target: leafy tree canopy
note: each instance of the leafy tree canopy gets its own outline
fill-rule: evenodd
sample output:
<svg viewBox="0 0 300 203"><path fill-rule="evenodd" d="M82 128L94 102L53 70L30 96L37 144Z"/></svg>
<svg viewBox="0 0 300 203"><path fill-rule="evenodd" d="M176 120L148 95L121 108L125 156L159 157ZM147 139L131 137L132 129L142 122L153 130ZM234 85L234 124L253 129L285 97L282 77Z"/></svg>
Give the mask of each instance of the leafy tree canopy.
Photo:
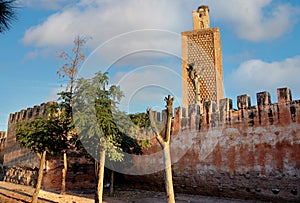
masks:
<svg viewBox="0 0 300 203"><path fill-rule="evenodd" d="M50 119L52 119L54 123L55 122L56 122L62 133L61 136L62 141L64 141L66 146L68 147L75 146L77 141L77 135L72 116L72 108L70 103L72 94L68 92L63 91L57 94L61 97L59 97L59 102L58 104L54 104L49 107L50 114L52 115Z"/></svg>
<svg viewBox="0 0 300 203"><path fill-rule="evenodd" d="M86 79L82 78L78 79L73 98L73 105L74 119L78 132L79 138L88 152L96 159L99 155L101 149L99 143L104 139L108 157L112 160L122 160L122 155L117 151L122 151L119 141L121 134L115 122L114 115L117 110L117 103L122 99L123 94L119 86L113 85L109 86L109 80L108 73L97 72L92 79Z"/></svg>
<svg viewBox="0 0 300 203"><path fill-rule="evenodd" d="M41 154L45 151L50 154L54 154L60 151L60 149L64 147L61 141L61 136L62 132L61 129L57 123L57 120L53 120L49 119L49 120L43 117L37 117L32 121L28 121L17 123L15 127L16 131L16 138L20 145L29 149L37 154Z"/></svg>
<svg viewBox="0 0 300 203"><path fill-rule="evenodd" d="M150 121L147 113L145 112L146 113L141 113L131 114L129 115L131 120L132 120L132 122L140 128L146 129L146 128L150 127Z"/></svg>

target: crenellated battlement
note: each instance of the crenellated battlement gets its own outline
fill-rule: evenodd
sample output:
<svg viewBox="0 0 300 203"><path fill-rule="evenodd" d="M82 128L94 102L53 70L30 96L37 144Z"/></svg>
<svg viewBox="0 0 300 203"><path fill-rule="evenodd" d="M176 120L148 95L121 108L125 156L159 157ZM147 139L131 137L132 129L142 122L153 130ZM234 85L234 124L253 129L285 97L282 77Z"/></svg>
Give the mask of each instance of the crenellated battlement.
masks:
<svg viewBox="0 0 300 203"><path fill-rule="evenodd" d="M7 136L7 132L5 131L0 131L0 141L2 144L2 140L5 140Z"/></svg>
<svg viewBox="0 0 300 203"><path fill-rule="evenodd" d="M182 107L174 108L174 116L172 120L172 137L170 143L174 191L195 194L266 200L281 202L300 202L300 100L292 100L292 94L290 88L277 88L277 103L272 103L270 93L266 91L256 93L256 105L252 105L250 95L246 94L237 96L237 109L233 108L233 99L224 97L224 88L220 28L210 28L209 7L200 5L192 14L194 30L182 32ZM161 166L163 159L159 144L154 136L149 136L152 143L151 147L143 151L144 153L125 160L126 172L134 171L133 175L141 172L139 176L123 175L127 187L155 190L160 190L164 180ZM31 121L37 116L47 116L46 108L54 102L48 102L10 114L8 124L7 136L0 133L0 140L4 140L5 150L0 151L0 159L5 167L18 166L39 167L39 161L37 156L25 148L21 148L16 140L15 124L24 121ZM80 190L89 187L94 179L93 174L93 165L83 157L76 153L73 158L68 155L69 162L67 178L67 187L75 189L77 185ZM61 178L62 157L51 158L47 162L43 187L51 189L60 188ZM154 118L160 123L159 128L167 121L167 112L164 110L160 112L154 111ZM6 180L29 182L27 177L15 177L16 169L7 175L15 176Z"/></svg>
<svg viewBox="0 0 300 203"><path fill-rule="evenodd" d="M266 91L260 92L256 94L257 103L256 107L251 105L251 97L247 94L237 96L237 105L238 109L233 109L233 100L229 98L226 98L219 100L219 109L217 109L217 104L213 101L207 101L203 102L199 105L195 104L190 104L187 109L183 107L178 107L174 109L174 116L173 120L177 122L177 126L175 130L183 130L187 129L194 130L201 130L201 127L215 127L222 126L226 127L230 126L235 127L243 122L245 128L246 127L276 125L281 125L285 126L295 122L300 123L300 100L292 100L291 90L288 88L277 88L278 103L272 103L270 93ZM162 112L154 111L157 121L166 121L166 114L164 109Z"/></svg>
<svg viewBox="0 0 300 203"><path fill-rule="evenodd" d="M5 131L0 131L0 164L4 163L3 162L4 154L3 150L4 152L6 137L7 139L7 132ZM1 177L1 173L0 175Z"/></svg>
<svg viewBox="0 0 300 203"><path fill-rule="evenodd" d="M3 156L3 152L2 154L1 152L3 149L5 145L4 146L7 136L7 132L5 131L0 131L0 156Z"/></svg>
<svg viewBox="0 0 300 203"><path fill-rule="evenodd" d="M47 107L53 104L55 104L55 102L46 102L48 103L43 103L40 105L35 105L34 107L21 110L19 112L11 113L9 117L8 124L7 139L6 137L5 144L5 149L3 153L4 155L3 161L3 165L8 167L16 165L24 166L29 167L33 167L31 168L38 167L39 162L35 154L26 149L19 146L16 140L16 136L14 127L16 123L19 123L25 121L30 121L34 119L35 117L40 116L47 116Z"/></svg>
<svg viewBox="0 0 300 203"><path fill-rule="evenodd" d="M237 109L233 109L233 101L229 98L219 99L219 109L214 101L206 101L199 105L190 104L187 109L180 107L175 108L172 126L171 153L174 164L172 164L174 185L176 191L198 194L205 194L249 198L265 198L271 200L277 200L298 202L300 198L299 192L300 170L300 100L292 100L292 95L289 88L277 88L278 102L272 104L269 92L260 92L256 94L257 105L251 105L251 97L247 94L237 96ZM159 184L163 185L163 172L139 177L129 176L125 178L127 182L133 182L135 188L154 189ZM154 140L153 146L144 153L150 155L157 153L160 149L159 144ZM165 111L157 112L155 116L159 122L165 122ZM134 164L150 167L144 159L136 159ZM151 166L159 166L162 156L151 161Z"/></svg>
<svg viewBox="0 0 300 203"><path fill-rule="evenodd" d="M18 112L12 113L10 114L8 123L11 124L20 122L24 121L28 121L38 116L47 116L47 110L46 112L47 107L53 104L55 104L55 102L46 102L48 103L43 103L40 105L36 105L32 108L30 108L24 109Z"/></svg>
<svg viewBox="0 0 300 203"><path fill-rule="evenodd" d="M229 98L219 99L219 109L214 101L206 101L200 104L191 104L186 108L180 107L174 108L174 115L172 123L171 156L173 161L174 183L175 191L196 194L214 194L218 192L222 195L228 195L232 197L242 197L253 198L262 197L268 199L279 198L285 200L299 200L299 172L300 121L300 100L292 100L292 95L289 88L277 88L278 103L271 103L270 92L260 92L256 94L257 105L251 105L251 97L247 94L237 96L237 109L233 109L233 100ZM10 115L8 131L6 142L6 151L4 155L4 166L15 166L38 167L38 158L26 149L18 147L13 126L18 122L32 119L36 116L45 114L46 106L52 103L46 103ZM153 174L138 177L125 175L126 182L135 187L144 186L150 190L153 183L158 184L163 178L160 172ZM144 157L134 157L133 166L157 167L163 158L155 158L150 165ZM52 182L53 174L48 171L55 171L60 162L48 166L46 178L47 187L52 188L58 187L60 181ZM167 118L166 110L154 112L155 119L160 122L165 122ZM144 151L145 155L156 154L160 149L154 138L152 147ZM54 177L59 181L60 173ZM273 192L280 191L279 194Z"/></svg>

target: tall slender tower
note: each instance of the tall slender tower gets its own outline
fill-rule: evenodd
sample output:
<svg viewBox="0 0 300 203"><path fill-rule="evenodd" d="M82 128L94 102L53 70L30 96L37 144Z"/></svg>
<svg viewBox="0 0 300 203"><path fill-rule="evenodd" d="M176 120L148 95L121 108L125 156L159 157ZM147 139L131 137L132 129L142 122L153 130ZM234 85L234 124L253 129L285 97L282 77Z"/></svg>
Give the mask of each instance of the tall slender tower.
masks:
<svg viewBox="0 0 300 203"><path fill-rule="evenodd" d="M205 101L215 101L218 107L219 100L224 98L223 71L222 73L222 54L219 28L210 28L209 10L208 6L200 6L197 10L192 12L193 20L194 30L182 32L182 72L183 86L182 91L183 106L187 108L189 104L200 104Z"/></svg>

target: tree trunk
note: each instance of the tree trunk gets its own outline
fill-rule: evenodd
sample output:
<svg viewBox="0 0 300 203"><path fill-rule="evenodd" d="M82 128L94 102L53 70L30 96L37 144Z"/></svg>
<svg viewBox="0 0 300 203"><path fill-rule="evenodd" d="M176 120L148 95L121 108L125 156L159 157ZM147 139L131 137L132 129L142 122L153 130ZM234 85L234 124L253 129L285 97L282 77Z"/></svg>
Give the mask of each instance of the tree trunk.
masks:
<svg viewBox="0 0 300 203"><path fill-rule="evenodd" d="M64 195L66 194L66 184L67 168L67 154L65 150L63 154L63 158L64 168L62 170L62 177L61 190L61 194Z"/></svg>
<svg viewBox="0 0 300 203"><path fill-rule="evenodd" d="M99 180L98 176L98 172L99 164L95 158L94 163L95 170L94 168L95 185L95 189L94 196L95 203L98 203L99 202L98 193L98 188L97 190L98 186L98 178Z"/></svg>
<svg viewBox="0 0 300 203"><path fill-rule="evenodd" d="M97 171L97 178L95 194L95 203L102 203L103 189L104 172L105 158L105 150L101 149L100 154L100 159L98 164L96 160L95 162L97 166L96 173Z"/></svg>
<svg viewBox="0 0 300 203"><path fill-rule="evenodd" d="M165 132L165 135L161 135L158 130L157 126L156 126L153 113L151 109L148 110L149 117L152 130L155 132L157 141L158 141L163 151L164 173L165 185L167 200L168 203L175 203L175 199L173 186L172 175L171 159L170 148L171 131L172 121L172 110L173 110L172 106L174 99L169 95L165 98L167 110L167 120Z"/></svg>
<svg viewBox="0 0 300 203"><path fill-rule="evenodd" d="M113 196L114 192L114 172L115 171L111 170L110 183L110 190L109 195L112 196Z"/></svg>
<svg viewBox="0 0 300 203"><path fill-rule="evenodd" d="M171 160L170 151L170 146L168 145L163 148L164 165L165 171L164 170L165 182L165 186L167 198L167 202L170 203L175 203L174 191L173 187L172 174Z"/></svg>
<svg viewBox="0 0 300 203"><path fill-rule="evenodd" d="M33 194L31 203L37 203L39 193L42 181L43 176L43 172L46 160L46 151L44 151L40 159L40 164L38 173L38 177L37 184L35 190Z"/></svg>

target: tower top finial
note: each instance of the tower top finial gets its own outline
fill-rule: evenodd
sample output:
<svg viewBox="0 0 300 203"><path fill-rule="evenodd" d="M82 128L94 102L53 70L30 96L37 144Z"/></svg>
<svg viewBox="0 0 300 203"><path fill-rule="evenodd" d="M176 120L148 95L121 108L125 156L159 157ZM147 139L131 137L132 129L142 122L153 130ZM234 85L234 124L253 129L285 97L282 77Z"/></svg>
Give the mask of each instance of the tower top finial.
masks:
<svg viewBox="0 0 300 203"><path fill-rule="evenodd" d="M209 7L206 5L202 5L198 7L198 12L200 9L207 10L208 10L209 13Z"/></svg>
<svg viewBox="0 0 300 203"><path fill-rule="evenodd" d="M209 7L205 5L202 5L197 8L199 9L193 11L193 18L194 30L201 29L210 28Z"/></svg>

